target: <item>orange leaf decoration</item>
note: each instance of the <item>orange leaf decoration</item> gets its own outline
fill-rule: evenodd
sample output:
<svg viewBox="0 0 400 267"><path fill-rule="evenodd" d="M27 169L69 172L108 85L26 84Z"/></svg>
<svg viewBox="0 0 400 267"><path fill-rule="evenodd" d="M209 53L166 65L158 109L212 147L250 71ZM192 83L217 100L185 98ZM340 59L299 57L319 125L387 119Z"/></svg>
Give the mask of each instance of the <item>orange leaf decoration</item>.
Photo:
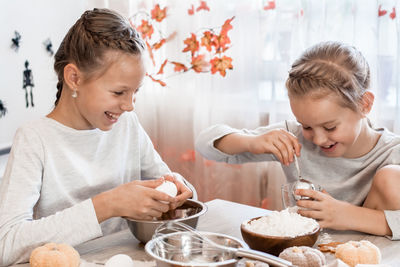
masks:
<svg viewBox="0 0 400 267"><path fill-rule="evenodd" d="M230 24L235 17L234 15L231 19L227 19L224 23L221 28L220 35L227 35L228 31L232 29L234 27Z"/></svg>
<svg viewBox="0 0 400 267"><path fill-rule="evenodd" d="M383 10L381 5L379 5L378 12L378 17L384 16L387 12L386 10Z"/></svg>
<svg viewBox="0 0 400 267"><path fill-rule="evenodd" d="M214 42L216 49L217 52L224 52L227 48L228 50L227 44L231 43L230 38L226 35L222 35L222 34L218 36L214 36Z"/></svg>
<svg viewBox="0 0 400 267"><path fill-rule="evenodd" d="M211 9L207 6L207 2L205 1L200 1L200 6L196 8L196 10L197 12L201 10L211 11L209 10Z"/></svg>
<svg viewBox="0 0 400 267"><path fill-rule="evenodd" d="M146 77L147 76L153 81L159 83L161 86L165 87L166 85L166 83L158 79L156 79L150 75L146 73Z"/></svg>
<svg viewBox="0 0 400 267"><path fill-rule="evenodd" d="M163 70L168 61L166 58L165 60L162 64L157 74L158 75L159 74L163 74L164 73Z"/></svg>
<svg viewBox="0 0 400 267"><path fill-rule="evenodd" d="M271 10L276 8L276 5L275 0L270 0L266 3L268 4L262 8L265 10Z"/></svg>
<svg viewBox="0 0 400 267"><path fill-rule="evenodd" d="M194 7L192 4L190 9L188 9L188 14L190 15L194 15L194 10L195 12Z"/></svg>
<svg viewBox="0 0 400 267"><path fill-rule="evenodd" d="M167 7L160 9L160 5L158 4L156 4L154 8L151 11L151 18L157 21L157 22L161 22L166 16Z"/></svg>
<svg viewBox="0 0 400 267"><path fill-rule="evenodd" d="M145 39L146 37L150 39L154 31L153 26L150 24L149 24L147 20L142 20L142 24L138 27L137 26L137 30L141 33L142 37L143 38Z"/></svg>
<svg viewBox="0 0 400 267"><path fill-rule="evenodd" d="M156 50L160 48L162 48L160 47L166 43L166 39L164 38L162 39L158 42L154 44L153 44L152 48Z"/></svg>
<svg viewBox="0 0 400 267"><path fill-rule="evenodd" d="M169 63L174 64L175 68L174 66L174 71L177 72L184 70L182 71L184 72L188 71L188 69L184 64L177 62L171 62Z"/></svg>
<svg viewBox="0 0 400 267"><path fill-rule="evenodd" d="M201 39L201 45L205 47L206 47L207 50L210 51L212 50L212 46L214 46L216 45L214 41L213 42L214 36L214 34L209 31L205 31L207 32L204 32L204 36Z"/></svg>
<svg viewBox="0 0 400 267"><path fill-rule="evenodd" d="M199 43L196 38L196 35L192 33L191 32L191 37L184 40L184 43L187 45L182 52L186 52L190 51L192 56L193 56L195 52L199 50Z"/></svg>
<svg viewBox="0 0 400 267"><path fill-rule="evenodd" d="M394 6L392 9L392 11L389 15L389 16L391 19L395 19L396 17L396 10Z"/></svg>
<svg viewBox="0 0 400 267"><path fill-rule="evenodd" d="M211 68L211 73L214 74L218 71L219 71L220 75L224 77L225 77L226 73L226 69L233 69L232 60L232 58L225 56L221 57L223 58L214 57L210 62L212 67Z"/></svg>
<svg viewBox="0 0 400 267"><path fill-rule="evenodd" d="M146 45L148 50L149 56L152 61L153 65L155 66L155 62L153 53L152 48L148 42L149 41L145 40Z"/></svg>
<svg viewBox="0 0 400 267"><path fill-rule="evenodd" d="M201 72L207 71L209 67L209 63L206 61L204 59L205 56L204 55L200 55L196 57L193 57L191 62L193 70L196 72L200 73Z"/></svg>

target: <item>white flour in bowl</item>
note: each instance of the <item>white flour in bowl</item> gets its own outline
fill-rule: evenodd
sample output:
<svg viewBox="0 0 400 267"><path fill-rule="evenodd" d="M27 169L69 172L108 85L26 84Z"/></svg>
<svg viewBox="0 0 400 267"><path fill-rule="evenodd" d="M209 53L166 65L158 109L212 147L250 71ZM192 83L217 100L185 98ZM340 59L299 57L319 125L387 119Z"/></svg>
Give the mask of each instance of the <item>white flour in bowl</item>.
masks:
<svg viewBox="0 0 400 267"><path fill-rule="evenodd" d="M300 236L305 234L310 233L315 230L319 226L316 220L302 216L296 212L291 212L287 209L277 212L279 211L273 211L267 216L263 216L256 220L254 220L249 223L249 221L245 222L245 228L253 232L265 235L284 237L293 237Z"/></svg>

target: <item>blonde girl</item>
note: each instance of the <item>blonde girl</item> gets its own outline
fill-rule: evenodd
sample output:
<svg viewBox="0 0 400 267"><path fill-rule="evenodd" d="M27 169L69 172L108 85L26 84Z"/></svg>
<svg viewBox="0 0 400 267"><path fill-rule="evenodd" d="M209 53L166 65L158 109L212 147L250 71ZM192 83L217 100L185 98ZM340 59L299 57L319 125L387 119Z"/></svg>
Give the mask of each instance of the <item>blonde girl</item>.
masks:
<svg viewBox="0 0 400 267"><path fill-rule="evenodd" d="M235 164L258 161L280 161L288 181L296 181L297 173L293 163L294 154L298 155L303 177L323 187L326 191L297 190L297 194L310 197L315 200L298 200L297 205L306 209L299 210L300 214L317 220L322 227L340 230L355 230L376 235L385 235L395 239L400 239L400 152L400 137L385 129L371 127L367 117L373 105L375 95L369 90L370 82L370 70L365 58L354 47L336 42L322 42L308 49L293 64L286 83L291 109L297 121L289 122L289 131L285 130L285 122L258 128L254 130L235 129L225 125L215 125L205 130L197 137L196 148L206 158Z"/></svg>

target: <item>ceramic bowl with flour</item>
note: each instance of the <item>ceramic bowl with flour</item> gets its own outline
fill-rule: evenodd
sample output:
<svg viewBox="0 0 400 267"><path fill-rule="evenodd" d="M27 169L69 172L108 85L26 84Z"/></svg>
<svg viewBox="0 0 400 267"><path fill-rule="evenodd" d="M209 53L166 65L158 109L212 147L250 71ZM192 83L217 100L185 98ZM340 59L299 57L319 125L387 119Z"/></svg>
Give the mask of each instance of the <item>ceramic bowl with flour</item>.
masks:
<svg viewBox="0 0 400 267"><path fill-rule="evenodd" d="M249 246L250 248L272 254L277 256L286 248L294 246L313 246L317 240L320 230L319 224L313 219L304 217L295 212L292 212L287 209L280 211L273 211L266 216L257 217L246 221L241 224L241 233L244 240Z"/></svg>

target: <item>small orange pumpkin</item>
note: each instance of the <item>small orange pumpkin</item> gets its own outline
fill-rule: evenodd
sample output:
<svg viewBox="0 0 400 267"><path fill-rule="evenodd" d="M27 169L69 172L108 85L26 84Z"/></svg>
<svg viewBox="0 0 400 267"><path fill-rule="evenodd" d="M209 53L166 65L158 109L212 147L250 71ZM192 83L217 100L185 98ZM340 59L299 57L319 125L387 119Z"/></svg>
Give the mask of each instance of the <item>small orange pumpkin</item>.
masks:
<svg viewBox="0 0 400 267"><path fill-rule="evenodd" d="M80 255L72 246L65 244L48 243L44 245L36 248L31 253L29 262L31 267L79 267L80 263Z"/></svg>

